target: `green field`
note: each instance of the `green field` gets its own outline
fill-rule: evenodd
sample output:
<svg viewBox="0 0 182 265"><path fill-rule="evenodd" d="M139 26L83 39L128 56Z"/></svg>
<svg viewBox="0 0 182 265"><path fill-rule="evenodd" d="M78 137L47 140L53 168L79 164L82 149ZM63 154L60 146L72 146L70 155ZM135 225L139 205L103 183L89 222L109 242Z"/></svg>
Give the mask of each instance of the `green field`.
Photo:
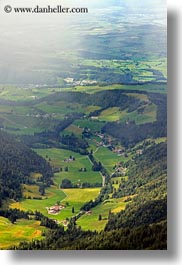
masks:
<svg viewBox="0 0 182 265"><path fill-rule="evenodd" d="M105 69L110 69L113 73L122 74L126 73L127 68L127 72L131 72L133 76L133 80L140 82L153 81L157 78L155 74L151 69L154 69L160 71L162 75L166 78L167 77L166 66L167 63L166 58L161 58L159 59L152 60L147 61L143 61L137 60L139 61L127 60L91 60L85 59L81 61L81 63L86 69L90 67L94 67L98 69L107 68Z"/></svg>
<svg viewBox="0 0 182 265"><path fill-rule="evenodd" d="M67 134L68 135L73 133L78 136L81 136L82 134L82 130L83 132L82 128L79 127L79 126L72 124L66 128L63 132L62 134Z"/></svg>
<svg viewBox="0 0 182 265"><path fill-rule="evenodd" d="M65 203L68 202L69 204L65 209L64 208L60 214L61 215L57 215L58 220L64 220L78 214L80 212L80 208L84 205L83 204L91 200L94 200L98 195L100 191L100 188L87 188L85 189L67 189L61 190L65 192L66 196L64 200L61 202ZM74 207L75 211L74 215L72 212L72 207Z"/></svg>
<svg viewBox="0 0 182 265"><path fill-rule="evenodd" d="M12 208L16 208L22 210L39 211L45 214L47 213L46 207L49 207L53 205L58 201L59 201L63 200L66 196L64 192L61 190L60 190L55 186L47 189L46 190L45 196L47 197L41 200L37 199L23 199L19 202L12 202L10 206ZM37 194L38 197L41 197L40 194Z"/></svg>
<svg viewBox="0 0 182 265"><path fill-rule="evenodd" d="M17 101L19 102L24 101L29 101L29 102L46 96L56 92L60 91L60 88L53 88L55 89L49 88L38 88L34 87L28 88L30 87L25 88L21 87L6 85L0 85L0 98L3 99Z"/></svg>
<svg viewBox="0 0 182 265"><path fill-rule="evenodd" d="M75 209L75 214L79 213L81 206L86 202L92 199L96 198L99 192L100 188L76 189L68 189L60 190L60 184L64 178L70 179L74 184L80 184L86 182L91 184L98 183L102 183L102 178L99 172L92 172L92 165L87 156L81 156L80 154L67 150L61 149L52 148L48 149L36 149L35 151L40 155L46 158L55 167L62 167L63 171L59 173L55 173L54 180L55 185L47 189L44 196L40 196L38 189L35 185L24 185L24 196L27 198L29 195L32 199L23 199L19 202L15 202L11 203L10 208L17 208L23 210L30 210L34 211L37 210L41 212L45 215L51 218L61 221L65 219L73 216L72 211L72 207L76 208ZM55 205L59 201L66 201L69 205L57 215L49 215L46 208ZM63 161L71 156L75 156L75 161L67 162ZM83 168L84 166L87 170L87 172L79 172L78 168ZM63 169L68 166L68 173ZM37 197L42 198L41 200L32 198ZM35 178L37 176L32 176Z"/></svg>
<svg viewBox="0 0 182 265"><path fill-rule="evenodd" d="M100 131L103 126L104 126L105 122L97 121L99 120L87 119L79 119L81 120L76 120L74 123L75 125L81 127L79 128L84 128L86 127L90 129L91 131L95 132Z"/></svg>
<svg viewBox="0 0 182 265"><path fill-rule="evenodd" d="M82 105L75 103L74 104L66 102L60 101L56 102L42 102L36 105L35 105L37 109L42 111L50 115L52 115L52 117L62 119L66 116L65 115L76 112L84 112Z"/></svg>
<svg viewBox="0 0 182 265"><path fill-rule="evenodd" d="M52 149L36 149L35 151L40 155L49 160L51 159L50 163L51 163L52 166L62 168L62 172L58 173L55 174L55 181L57 185L60 185L61 181L66 178L67 179L71 180L73 184L79 184L83 183L83 182L92 184L97 183L102 183L102 178L99 172L96 172L92 171L92 165L90 161L87 156L84 156L74 152L68 150L51 148ZM68 159L72 155L75 159L75 161L65 162L64 163L64 159ZM82 168L86 168L86 172L82 172L78 171ZM64 171L67 166L68 168L68 172Z"/></svg>
<svg viewBox="0 0 182 265"><path fill-rule="evenodd" d="M12 246L13 245L17 245L22 241L32 241L32 239L42 239L42 233L46 228L41 226L39 221L21 219L17 220L15 224L12 224L7 218L1 217L0 217L0 249L6 249Z"/></svg>
<svg viewBox="0 0 182 265"><path fill-rule="evenodd" d="M109 122L119 121L124 122L128 120L136 121L134 122L137 124L141 124L145 123L152 122L156 121L157 111L157 106L154 104L149 104L145 106L143 110L143 113L138 113L138 111L129 112L126 110L121 111L118 107L114 107L106 109L107 110L102 111L98 117L98 120L102 121ZM141 99L143 96L143 99L145 95L141 95Z"/></svg>
<svg viewBox="0 0 182 265"><path fill-rule="evenodd" d="M120 120L122 116L122 112L120 111L118 107L111 107L113 108L109 108L101 112L101 113L98 118L98 119L102 121L111 122Z"/></svg>
<svg viewBox="0 0 182 265"><path fill-rule="evenodd" d="M128 85L115 84L103 86L96 85L94 86L77 86L75 90L75 88L67 88L62 90L67 91L73 91L90 93L92 94L98 92L108 90L113 90L117 89L122 90L128 90L152 92L161 93L166 93L167 89L167 87L165 83L163 84L148 84Z"/></svg>
<svg viewBox="0 0 182 265"><path fill-rule="evenodd" d="M63 179L68 179L74 184L79 186L83 183L95 184L96 183L102 184L102 178L99 172L94 172L90 170L89 172L67 172L55 173L55 182L59 184L57 185L60 185Z"/></svg>
<svg viewBox="0 0 182 265"><path fill-rule="evenodd" d="M105 147L101 147L96 150L98 151L94 153L94 157L103 164L103 166L107 169L110 174L114 172L114 171L113 167L119 162L124 162L128 160L130 158L126 157L119 156L115 153L114 153L107 148Z"/></svg>
<svg viewBox="0 0 182 265"><path fill-rule="evenodd" d="M53 148L49 148L47 149L35 149L36 152L43 157L47 159L48 159L52 166L60 167L63 166L67 166L71 168L74 168L75 170L83 165L83 163L86 163L88 167L89 163L89 162L86 156L82 156L78 153L74 152L70 150ZM64 162L64 159L66 159L70 157L70 156L74 156L75 157L75 161L71 162Z"/></svg>
<svg viewBox="0 0 182 265"><path fill-rule="evenodd" d="M48 198L40 200L32 199L23 199L22 201L18 202L12 202L10 205L11 208L16 208L22 210L29 210L35 212L36 210L39 211L50 218L60 221L62 221L75 215L79 213L81 207L84 203L88 201L93 200L98 196L100 189L101 188L97 188L75 189L64 189L60 190L56 186L54 187L49 188L46 190ZM56 204L58 201L64 203L68 202L68 204L65 209L64 209L57 215L52 215L48 214L46 207L50 207ZM72 207L74 207L75 211L74 215L72 212Z"/></svg>
<svg viewBox="0 0 182 265"><path fill-rule="evenodd" d="M99 231L103 230L108 220L109 211L113 212L111 213L116 213L124 209L126 205L127 204L123 201L127 198L123 198L121 199L110 199L106 201L105 201L92 209L90 215L86 214L85 214L78 219L77 224L81 226L83 230L95 230ZM103 216L102 217L102 220L97 220L99 219L99 215Z"/></svg>
<svg viewBox="0 0 182 265"><path fill-rule="evenodd" d="M136 111L131 112L123 111L121 112L122 116L123 117L119 120L122 122L129 120L127 119L132 120L136 122L136 124L151 123L155 121L156 121L157 113L157 106L154 104L152 104L145 107L143 112L144 113L140 114Z"/></svg>
<svg viewBox="0 0 182 265"><path fill-rule="evenodd" d="M18 135L22 134L27 135L34 134L35 132L39 132L43 130L45 130L45 128L50 129L57 124L57 121L52 119L53 118L49 115L45 114L40 114L38 110L37 109L25 106L9 106L5 108L6 107L2 106L0 108L0 118L2 119L2 123L5 130Z"/></svg>

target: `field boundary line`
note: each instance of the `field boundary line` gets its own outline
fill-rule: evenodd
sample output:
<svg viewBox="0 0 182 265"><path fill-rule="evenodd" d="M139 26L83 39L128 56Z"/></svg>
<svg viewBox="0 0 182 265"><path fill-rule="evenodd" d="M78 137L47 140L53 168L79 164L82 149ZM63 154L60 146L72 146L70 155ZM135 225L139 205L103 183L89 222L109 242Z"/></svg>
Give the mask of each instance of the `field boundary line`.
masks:
<svg viewBox="0 0 182 265"><path fill-rule="evenodd" d="M61 202L65 200L67 197L68 199L68 195L64 192L65 191L60 188L60 190L64 193L66 197L65 198L61 200Z"/></svg>

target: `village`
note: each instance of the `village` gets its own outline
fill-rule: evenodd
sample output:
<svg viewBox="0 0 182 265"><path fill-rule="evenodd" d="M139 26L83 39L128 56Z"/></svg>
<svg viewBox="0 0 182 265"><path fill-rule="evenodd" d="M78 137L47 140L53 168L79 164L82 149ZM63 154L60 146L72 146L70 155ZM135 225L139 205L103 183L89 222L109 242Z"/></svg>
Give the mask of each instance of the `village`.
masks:
<svg viewBox="0 0 182 265"><path fill-rule="evenodd" d="M64 81L68 84L70 84L74 86L81 86L96 85L98 82L95 80L83 80L79 81L81 80L78 81L74 80L74 78L67 77L69 78L65 78Z"/></svg>

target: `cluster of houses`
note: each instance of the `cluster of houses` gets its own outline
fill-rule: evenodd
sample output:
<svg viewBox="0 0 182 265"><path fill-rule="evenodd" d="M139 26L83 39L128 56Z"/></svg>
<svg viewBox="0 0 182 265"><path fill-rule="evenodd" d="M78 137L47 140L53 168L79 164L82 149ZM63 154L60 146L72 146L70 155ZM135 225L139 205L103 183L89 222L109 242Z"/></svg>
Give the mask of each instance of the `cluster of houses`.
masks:
<svg viewBox="0 0 182 265"><path fill-rule="evenodd" d="M27 117L42 118L46 118L44 119L50 118L56 116L56 114L55 113L51 114L45 113L47 114L39 114L41 113L33 114L27 113L26 115Z"/></svg>
<svg viewBox="0 0 182 265"><path fill-rule="evenodd" d="M120 174L118 175L122 176L125 176L127 171L127 168L125 167L123 167L122 162L120 162L116 165L115 165L114 169L115 171L112 175L112 176Z"/></svg>
<svg viewBox="0 0 182 265"><path fill-rule="evenodd" d="M90 210L88 211L86 211L85 214L87 215L91 215L92 213L92 211Z"/></svg>
<svg viewBox="0 0 182 265"><path fill-rule="evenodd" d="M143 154L143 150L142 149L138 149L137 151L136 149L136 154L138 155L142 155Z"/></svg>
<svg viewBox="0 0 182 265"><path fill-rule="evenodd" d="M73 78L67 77L69 78L65 78L64 81L68 84L70 84L74 86L82 86L93 85L97 84L97 81L95 80L85 80L77 81L73 79L75 78Z"/></svg>
<svg viewBox="0 0 182 265"><path fill-rule="evenodd" d="M111 151L117 154L118 154L118 156L128 157L127 153L124 151L126 150L120 147L114 147L113 144L113 139L109 136L107 136L104 134L96 132L95 135L99 137L102 141L98 142L97 140L96 143L98 147L101 146L109 148Z"/></svg>
<svg viewBox="0 0 182 265"><path fill-rule="evenodd" d="M61 221L61 222L64 227L67 227L69 223L69 221L68 220L65 220Z"/></svg>
<svg viewBox="0 0 182 265"><path fill-rule="evenodd" d="M127 168L122 167L119 167L116 169L116 173L119 173L123 176L127 175L126 174Z"/></svg>
<svg viewBox="0 0 182 265"><path fill-rule="evenodd" d="M108 148L111 147L112 142L112 138L108 136L106 136L106 135L99 132L97 132L94 134L102 140L103 141L98 142L100 141L96 141L96 144L99 148L99 146L108 147Z"/></svg>
<svg viewBox="0 0 182 265"><path fill-rule="evenodd" d="M118 154L118 156L128 157L128 156L124 149L118 147L117 149L117 147L112 150L112 151L117 154Z"/></svg>
<svg viewBox="0 0 182 265"><path fill-rule="evenodd" d="M71 162L75 161L75 157L73 156L68 157L70 158L66 158L62 161L65 162Z"/></svg>
<svg viewBox="0 0 182 265"><path fill-rule="evenodd" d="M54 215L58 214L61 210L65 208L65 205L63 204L59 205L55 205L50 207L46 207L46 208L48 212L48 214L54 214Z"/></svg>

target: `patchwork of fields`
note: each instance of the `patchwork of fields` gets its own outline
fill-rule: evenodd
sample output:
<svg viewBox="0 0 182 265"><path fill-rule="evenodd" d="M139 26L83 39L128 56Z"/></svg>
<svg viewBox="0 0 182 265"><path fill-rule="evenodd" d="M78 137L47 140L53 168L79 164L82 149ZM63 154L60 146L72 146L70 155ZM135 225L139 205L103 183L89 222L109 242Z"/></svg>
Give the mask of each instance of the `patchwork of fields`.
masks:
<svg viewBox="0 0 182 265"><path fill-rule="evenodd" d="M103 107L102 102L98 105L86 104L79 99L79 103L74 101L71 104L71 100L68 96L68 101L64 100L60 100L61 94L58 99L52 94L51 101L48 100L47 95L50 94L50 89L42 88L40 93L34 89L28 90L24 90L22 95L22 89L17 90L16 95L12 93L13 89L10 86L5 94L1 95L4 99L13 99L17 103L10 105L0 105L0 119L2 119L4 130L19 136L20 138L29 135L34 138L45 132L51 132L67 119L76 112L81 114L80 118L72 119L70 123L59 132L60 137L76 135L76 139L84 139L88 144L85 155L71 149L71 146L61 145L64 147L53 147L58 144L52 138L49 144L40 141L33 149L36 153L46 159L50 164L54 170L53 185L45 190L45 194L40 194L40 190L38 180L41 176L38 172L30 175L35 184L22 184L23 198L19 201L12 201L8 204L10 208L33 212L38 211L61 224L67 224L68 220L80 214L80 210L84 205L90 201L94 202L99 195L103 186L105 186L105 176L99 171L94 171L93 168L94 163L101 163L102 166L110 176L116 174L111 180L113 192L117 192L121 183L127 179L122 167L126 162L131 160L144 142L138 143L134 149L127 150L114 138L110 135L102 134L102 128L108 123L117 123L126 124L133 121L136 125L156 122L157 118L157 105L150 100L146 92L149 88L149 85L136 86L113 85L104 87L92 86L61 89L63 91L93 95L99 91L113 91L122 90L129 99L134 98L138 105L135 110L123 109L117 106ZM112 198L112 191L106 199L91 209L90 213L84 212L78 219L76 224L84 230L95 230L99 231L103 230L108 221L109 214L115 214L125 209L128 197L118 198ZM1 248L5 248L11 245L11 238L7 239L9 234L18 235L15 244L25 239L30 240L33 238L41 239L41 232L43 229L38 222L18 220L16 224L11 225L9 221L1 218L1 223L2 231L4 231L10 226L9 232L3 232L4 236L0 243ZM55 214L48 213L49 208L59 204L64 206L61 211ZM158 84L151 87L151 91L163 93L163 86ZM65 179L70 182L73 186L72 188L60 188ZM166 141L166 137L155 139L156 143ZM19 230L21 226L26 227L23 234ZM93 162L88 155L92 154L95 162ZM41 144L44 148L37 147ZM56 90L60 93L60 89ZM112 104L112 100L108 104ZM53 142L53 146L49 145Z"/></svg>

